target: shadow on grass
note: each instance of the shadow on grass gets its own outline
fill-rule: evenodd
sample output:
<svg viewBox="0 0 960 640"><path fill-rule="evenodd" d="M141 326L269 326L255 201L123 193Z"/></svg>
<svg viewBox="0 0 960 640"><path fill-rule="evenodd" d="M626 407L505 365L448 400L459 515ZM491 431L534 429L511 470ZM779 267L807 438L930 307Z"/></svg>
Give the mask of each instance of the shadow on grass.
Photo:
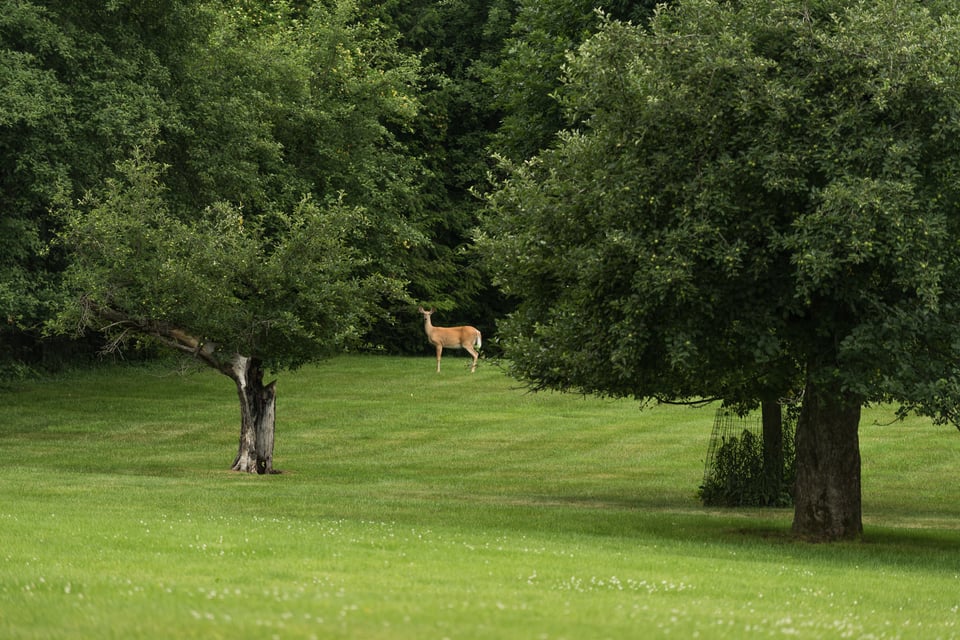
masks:
<svg viewBox="0 0 960 640"><path fill-rule="evenodd" d="M693 499L688 502L651 497L535 495L428 496L408 494L405 498L393 495L404 504L391 514L401 521L415 521L422 525L435 520L437 525L454 521L467 528L507 530L519 534L554 532L627 544L635 543L639 547L655 545L705 557L735 553L747 559L791 559L800 563L826 557L839 568L851 569L871 565L892 568L953 574L957 572L956 551L960 546L960 528L902 528L867 525L862 540L827 544L807 542L791 533L792 509L706 509ZM415 508L418 503L431 505L423 510Z"/></svg>

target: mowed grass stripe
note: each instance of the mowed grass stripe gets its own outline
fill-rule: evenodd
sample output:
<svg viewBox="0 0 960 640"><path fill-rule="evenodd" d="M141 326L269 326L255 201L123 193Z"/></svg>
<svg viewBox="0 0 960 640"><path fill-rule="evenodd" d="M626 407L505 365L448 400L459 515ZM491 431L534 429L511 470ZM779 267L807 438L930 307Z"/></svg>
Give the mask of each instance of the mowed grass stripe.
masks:
<svg viewBox="0 0 960 640"><path fill-rule="evenodd" d="M920 419L889 426L890 409L869 408L861 428L866 539L862 544L806 545L789 539L790 510L705 510L695 499L713 419L713 408L652 407L641 412L634 402L525 391L487 360L471 376L465 358L446 357L441 375L435 373L432 358L342 357L280 376L276 465L285 473L263 478L226 472L235 452L238 424L236 393L228 379L209 372L177 377L160 368L107 367L1 392L11 418L0 426L0 484L0 638L244 638L524 638L733 637L755 636L948 638L960 636L960 490L950 479L960 460L958 432Z"/></svg>

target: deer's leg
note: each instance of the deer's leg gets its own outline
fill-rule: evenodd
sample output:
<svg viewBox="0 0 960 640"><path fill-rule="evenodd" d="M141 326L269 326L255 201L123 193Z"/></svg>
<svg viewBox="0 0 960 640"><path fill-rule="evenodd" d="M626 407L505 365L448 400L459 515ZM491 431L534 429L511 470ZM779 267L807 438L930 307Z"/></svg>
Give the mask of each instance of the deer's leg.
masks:
<svg viewBox="0 0 960 640"><path fill-rule="evenodd" d="M475 371L477 365L478 357L478 352L471 346L465 346L465 348L471 356L472 356L473 360L471 368L471 373Z"/></svg>
<svg viewBox="0 0 960 640"><path fill-rule="evenodd" d="M440 371L440 366L441 358L443 347L442 345L436 345L436 350L437 368L436 370L438 374Z"/></svg>

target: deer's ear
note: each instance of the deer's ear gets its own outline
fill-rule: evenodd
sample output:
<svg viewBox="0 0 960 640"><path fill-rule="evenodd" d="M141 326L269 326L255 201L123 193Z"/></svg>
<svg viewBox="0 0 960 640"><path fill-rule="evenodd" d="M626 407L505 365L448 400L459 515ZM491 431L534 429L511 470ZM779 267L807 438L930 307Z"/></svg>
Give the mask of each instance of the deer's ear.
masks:
<svg viewBox="0 0 960 640"><path fill-rule="evenodd" d="M424 311L423 307L421 306L418 307L419 312L423 313Z"/></svg>

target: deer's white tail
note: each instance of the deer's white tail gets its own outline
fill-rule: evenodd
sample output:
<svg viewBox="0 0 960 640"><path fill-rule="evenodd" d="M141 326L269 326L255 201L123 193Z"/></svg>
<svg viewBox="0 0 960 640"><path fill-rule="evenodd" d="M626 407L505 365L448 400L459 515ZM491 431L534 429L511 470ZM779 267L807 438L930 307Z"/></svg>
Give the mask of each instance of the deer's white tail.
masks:
<svg viewBox="0 0 960 640"><path fill-rule="evenodd" d="M482 347L482 337L480 331L477 331L476 336L475 345L478 349Z"/></svg>

